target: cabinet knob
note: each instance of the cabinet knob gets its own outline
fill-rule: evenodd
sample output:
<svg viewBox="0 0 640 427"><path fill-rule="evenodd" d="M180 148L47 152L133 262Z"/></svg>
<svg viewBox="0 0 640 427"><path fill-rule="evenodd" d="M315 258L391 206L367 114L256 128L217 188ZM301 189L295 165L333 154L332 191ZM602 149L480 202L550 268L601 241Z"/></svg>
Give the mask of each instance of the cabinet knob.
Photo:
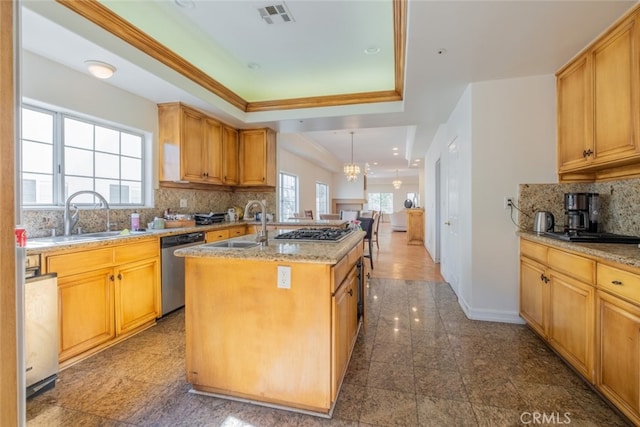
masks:
<svg viewBox="0 0 640 427"><path fill-rule="evenodd" d="M622 286L623 284L623 282L616 280L612 281L611 283L614 285L618 286Z"/></svg>
<svg viewBox="0 0 640 427"><path fill-rule="evenodd" d="M586 150L583 150L583 157L587 157L592 155L593 153L594 152L590 149Z"/></svg>
<svg viewBox="0 0 640 427"><path fill-rule="evenodd" d="M348 292L349 295L352 296L353 296L353 289L349 289Z"/></svg>
<svg viewBox="0 0 640 427"><path fill-rule="evenodd" d="M114 275L110 275L109 280L113 282L114 280Z"/></svg>
<svg viewBox="0 0 640 427"><path fill-rule="evenodd" d="M450 226L451 225L450 221L448 221L444 222L445 225Z"/></svg>
<svg viewBox="0 0 640 427"><path fill-rule="evenodd" d="M120 272L117 277L119 279L117 280L122 280L122 275Z"/></svg>

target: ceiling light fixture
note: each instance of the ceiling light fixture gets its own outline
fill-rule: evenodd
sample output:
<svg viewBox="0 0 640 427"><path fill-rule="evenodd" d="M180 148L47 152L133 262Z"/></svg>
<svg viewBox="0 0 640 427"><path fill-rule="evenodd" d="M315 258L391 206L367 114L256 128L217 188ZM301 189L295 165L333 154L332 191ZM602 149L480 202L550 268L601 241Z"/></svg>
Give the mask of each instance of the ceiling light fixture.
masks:
<svg viewBox="0 0 640 427"><path fill-rule="evenodd" d="M401 187L402 183L402 181L398 179L398 171L396 168L396 179L392 181L392 184L395 189L399 189Z"/></svg>
<svg viewBox="0 0 640 427"><path fill-rule="evenodd" d="M365 54L370 55L378 54L381 50L379 47L375 46L371 46L369 47L368 47L364 50Z"/></svg>
<svg viewBox="0 0 640 427"><path fill-rule="evenodd" d="M358 164L354 163L354 154L353 156L354 144L353 140L354 138L354 133L352 130L351 135L351 163L345 164L343 170L348 182L352 182L357 180L358 176L360 173L360 168Z"/></svg>
<svg viewBox="0 0 640 427"><path fill-rule="evenodd" d="M102 79L109 79L115 73L116 69L113 65L101 61L91 60L86 60L85 64L90 74L97 78Z"/></svg>

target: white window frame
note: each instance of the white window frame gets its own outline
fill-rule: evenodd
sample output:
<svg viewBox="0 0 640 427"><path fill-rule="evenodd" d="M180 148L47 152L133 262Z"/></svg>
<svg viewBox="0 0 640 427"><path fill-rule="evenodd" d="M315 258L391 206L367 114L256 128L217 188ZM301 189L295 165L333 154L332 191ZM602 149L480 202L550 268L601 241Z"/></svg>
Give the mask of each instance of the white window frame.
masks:
<svg viewBox="0 0 640 427"><path fill-rule="evenodd" d="M278 212L280 221L286 220L293 215L293 213L299 212L299 178L297 175L282 171L280 171L278 178L278 186L279 198L278 202L279 206ZM284 177L292 178L294 183L293 194L294 199L292 202L285 199L285 192L289 192L291 190L289 187L285 188L283 183ZM293 206L290 213L284 203L292 204Z"/></svg>
<svg viewBox="0 0 640 427"><path fill-rule="evenodd" d="M320 218L320 215L329 213L329 185L325 183L317 181L316 184L316 214L317 218ZM324 188L325 197L324 204L319 195L319 190L320 186Z"/></svg>
<svg viewBox="0 0 640 427"><path fill-rule="evenodd" d="M113 180L120 186L127 182L139 182L140 188L140 202L136 203L113 201L109 200L109 194L101 194L110 202L110 207L125 208L129 207L140 208L152 204L151 192L150 160L151 162L150 147L151 135L142 131L115 124L107 123L96 118L83 116L75 113L64 111L55 107L44 107L31 103L26 102L21 105L22 108L51 115L53 122L53 136L52 195L51 203L23 203L23 208L32 208L41 209L47 207L59 207L64 206L65 201L69 194L65 194L66 180L64 161L64 132L63 125L65 118L106 129L139 137L142 143L140 155L141 168L140 181L123 179L121 173L118 178ZM79 196L73 203L79 206L89 206L97 202L90 196ZM130 157L119 152L117 156L121 159ZM92 180L94 186L96 178L94 169L93 177L87 177ZM23 179L23 173L21 164L21 186ZM99 150L87 150L95 153L99 153ZM20 142L22 150L23 138ZM94 190L94 188L87 188L87 190Z"/></svg>

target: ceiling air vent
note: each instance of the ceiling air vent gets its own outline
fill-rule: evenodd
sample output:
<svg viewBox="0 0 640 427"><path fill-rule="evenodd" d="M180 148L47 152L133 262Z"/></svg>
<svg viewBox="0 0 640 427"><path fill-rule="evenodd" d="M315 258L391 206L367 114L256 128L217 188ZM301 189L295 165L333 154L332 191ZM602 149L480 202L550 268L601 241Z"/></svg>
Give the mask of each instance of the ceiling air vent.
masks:
<svg viewBox="0 0 640 427"><path fill-rule="evenodd" d="M268 24L280 24L293 22L295 21L284 2L279 3L259 8L258 8L261 18Z"/></svg>

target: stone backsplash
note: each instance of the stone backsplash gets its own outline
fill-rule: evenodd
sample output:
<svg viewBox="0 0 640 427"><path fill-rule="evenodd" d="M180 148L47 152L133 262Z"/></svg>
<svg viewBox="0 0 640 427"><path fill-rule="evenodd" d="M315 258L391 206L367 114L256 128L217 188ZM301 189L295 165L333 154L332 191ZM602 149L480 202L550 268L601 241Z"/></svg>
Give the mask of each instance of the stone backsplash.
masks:
<svg viewBox="0 0 640 427"><path fill-rule="evenodd" d="M599 231L630 235L640 236L640 187L640 179L631 179L598 183L542 184L520 184L516 204L521 211L518 217L519 226L525 230L532 231L535 212L540 211L550 211L555 217L555 231L562 231L564 224L564 194L570 192L585 192L598 193L600 202Z"/></svg>
<svg viewBox="0 0 640 427"><path fill-rule="evenodd" d="M237 193L181 189L166 189L162 188L154 191L154 208L128 209L112 208L109 213L109 220L114 230L119 230L130 227L130 216L136 210L140 215L140 227L144 227L156 217L162 217L166 208L170 210L172 214L186 214L216 212L225 212L231 207L237 206L244 208L249 200L266 200L269 213L276 214L276 192L237 192ZM54 209L25 209L22 213L22 226L26 228L28 238L47 237L52 235L52 229L55 229L56 235L62 235L64 231L63 220L63 208ZM105 209L84 209L80 210L80 219L77 226L81 227L83 233L105 231L107 218ZM180 199L187 200L187 208L180 208Z"/></svg>

